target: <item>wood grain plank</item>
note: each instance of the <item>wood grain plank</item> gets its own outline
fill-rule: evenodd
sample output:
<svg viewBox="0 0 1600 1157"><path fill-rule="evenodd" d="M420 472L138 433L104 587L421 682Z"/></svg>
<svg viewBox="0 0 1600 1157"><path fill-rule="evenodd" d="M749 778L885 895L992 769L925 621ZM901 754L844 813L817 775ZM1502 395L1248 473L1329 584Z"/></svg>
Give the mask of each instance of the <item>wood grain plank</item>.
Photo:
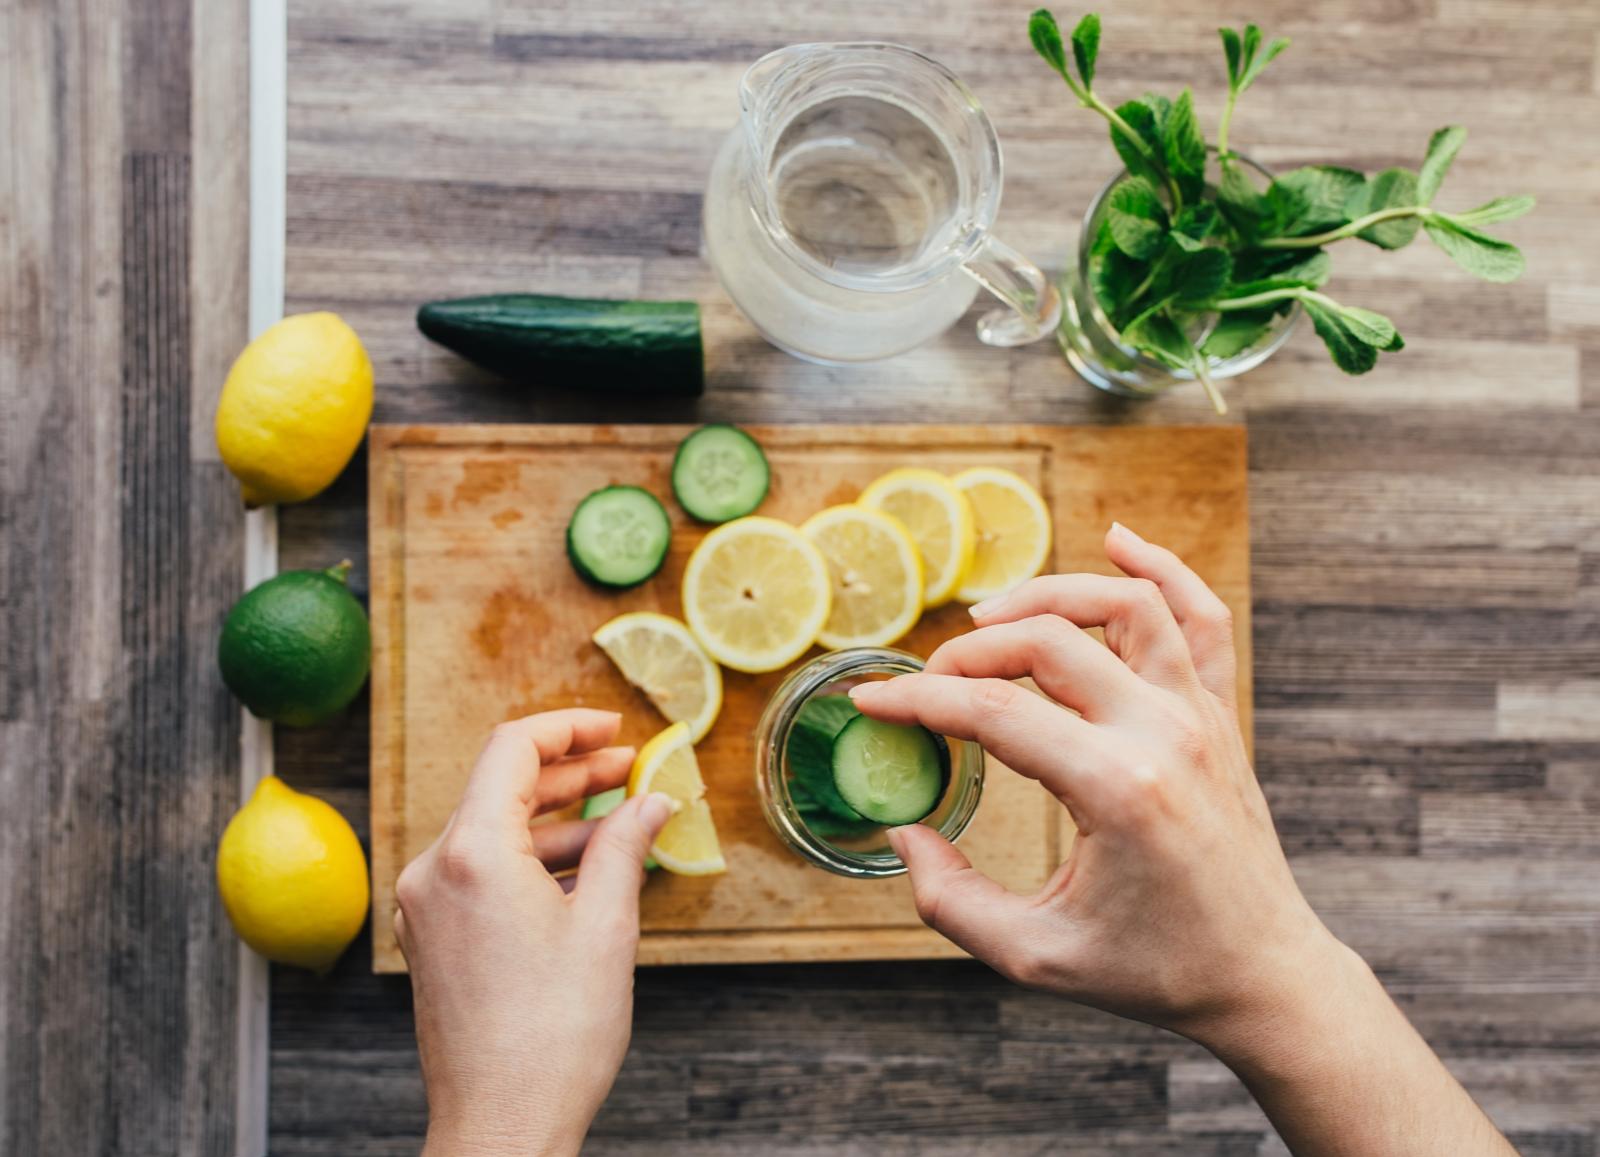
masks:
<svg viewBox="0 0 1600 1157"><path fill-rule="evenodd" d="M5 676L0 676L0 810L7 818L0 856L6 888L0 925L0 1148L9 1153L206 1154L226 1151L232 1140L234 938L214 897L211 850L236 801L237 711L215 672L215 627L239 586L240 514L233 486L220 469L193 461L192 400L214 388L194 385L201 332L229 333L244 306L222 283L196 295L195 220L212 218L195 199L191 0L133 4L94 0L80 4L0 6L0 120L7 128L0 183L0 443L0 595ZM219 260L227 242L208 230L206 255Z"/></svg>

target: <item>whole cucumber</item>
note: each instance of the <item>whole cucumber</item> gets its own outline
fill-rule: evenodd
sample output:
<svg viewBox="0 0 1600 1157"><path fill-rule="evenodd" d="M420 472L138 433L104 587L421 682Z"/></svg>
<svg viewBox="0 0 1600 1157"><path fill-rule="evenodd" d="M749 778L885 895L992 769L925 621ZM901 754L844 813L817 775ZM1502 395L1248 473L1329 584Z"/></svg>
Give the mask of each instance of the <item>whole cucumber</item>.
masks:
<svg viewBox="0 0 1600 1157"><path fill-rule="evenodd" d="M501 294L430 302L418 309L417 324L424 335L476 364L512 380L535 385L681 397L697 396L704 391L704 364L699 305L694 302L617 301L534 294Z"/></svg>

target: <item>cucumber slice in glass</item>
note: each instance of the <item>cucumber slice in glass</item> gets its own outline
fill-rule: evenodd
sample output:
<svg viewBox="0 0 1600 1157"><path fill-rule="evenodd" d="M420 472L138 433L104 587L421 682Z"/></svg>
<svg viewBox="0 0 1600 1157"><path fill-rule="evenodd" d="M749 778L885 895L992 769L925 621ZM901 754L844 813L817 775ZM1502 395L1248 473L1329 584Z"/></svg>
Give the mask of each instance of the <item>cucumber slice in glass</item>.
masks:
<svg viewBox="0 0 1600 1157"><path fill-rule="evenodd" d="M702 522L721 523L753 513L766 496L770 481L770 467L761 446L746 432L732 425L717 424L704 426L688 435L679 446L672 466L671 483L678 502L689 515Z"/></svg>
<svg viewBox="0 0 1600 1157"><path fill-rule="evenodd" d="M577 506L567 527L566 543L569 559L582 577L599 585L615 588L633 587L656 573L665 561L671 541L671 523L661 502L644 489L632 486L609 486L588 494Z"/></svg>
<svg viewBox="0 0 1600 1157"><path fill-rule="evenodd" d="M848 722L834 740L831 760L834 785L842 799L863 817L889 826L918 822L936 809L949 783L950 757L946 741L922 726L885 723L863 715Z"/></svg>

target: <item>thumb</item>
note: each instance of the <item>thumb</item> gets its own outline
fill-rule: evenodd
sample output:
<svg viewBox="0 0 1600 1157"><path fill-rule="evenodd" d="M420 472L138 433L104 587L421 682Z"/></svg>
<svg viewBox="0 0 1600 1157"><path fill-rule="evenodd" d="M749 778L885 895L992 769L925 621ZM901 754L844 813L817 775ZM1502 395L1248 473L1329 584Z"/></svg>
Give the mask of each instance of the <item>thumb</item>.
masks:
<svg viewBox="0 0 1600 1157"><path fill-rule="evenodd" d="M580 907L609 922L619 920L636 929L638 922L638 898L650 845L672 814L672 800L664 794L652 793L628 800L600 822L583 853L579 866L576 900Z"/></svg>
<svg viewBox="0 0 1600 1157"><path fill-rule="evenodd" d="M919 917L931 928L1002 973L1014 978L1029 942L1031 906L1027 900L1014 894L973 867L967 857L934 829L916 824L891 829L887 835L893 848L907 866Z"/></svg>

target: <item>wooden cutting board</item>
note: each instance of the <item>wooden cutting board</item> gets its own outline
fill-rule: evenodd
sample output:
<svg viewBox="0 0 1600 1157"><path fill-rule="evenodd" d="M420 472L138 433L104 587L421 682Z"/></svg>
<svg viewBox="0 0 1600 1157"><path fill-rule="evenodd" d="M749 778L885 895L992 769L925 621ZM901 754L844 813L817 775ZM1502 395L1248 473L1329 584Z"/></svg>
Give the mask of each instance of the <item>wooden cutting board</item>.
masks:
<svg viewBox="0 0 1600 1157"><path fill-rule="evenodd" d="M703 532L671 502L667 470L685 426L482 426L374 427L371 438L370 535L374 645L372 712L372 816L376 972L405 970L391 930L395 879L402 867L433 840L454 808L473 759L494 723L560 706L585 705L624 711L622 742L641 743L664 724L645 698L624 682L588 636L602 622L623 611L649 609L680 616L679 583L685 561ZM1054 569L1111 572L1100 543L1114 519L1181 553L1228 601L1239 625L1240 702L1250 704L1249 560L1245 436L1241 427L855 426L752 426L773 462L773 487L760 512L797 523L826 505L853 500L863 485L895 465L916 464L950 472L982 463L1013 469L1041 489L1055 517ZM724 711L698 753L730 867L726 875L687 879L654 872L643 893L641 964L932 957L960 954L918 922L905 878L867 882L840 878L808 865L780 845L760 814L753 778L753 730L782 672L757 677L727 672ZM663 498L674 519L673 547L662 573L641 587L618 595L581 583L564 558L564 527L581 496L611 482L640 484ZM976 865L1019 892L1038 888L1065 856L1073 832L1064 812L1040 787L990 760L982 806L961 845ZM923 656L971 623L962 607L932 611L900 646Z"/></svg>

